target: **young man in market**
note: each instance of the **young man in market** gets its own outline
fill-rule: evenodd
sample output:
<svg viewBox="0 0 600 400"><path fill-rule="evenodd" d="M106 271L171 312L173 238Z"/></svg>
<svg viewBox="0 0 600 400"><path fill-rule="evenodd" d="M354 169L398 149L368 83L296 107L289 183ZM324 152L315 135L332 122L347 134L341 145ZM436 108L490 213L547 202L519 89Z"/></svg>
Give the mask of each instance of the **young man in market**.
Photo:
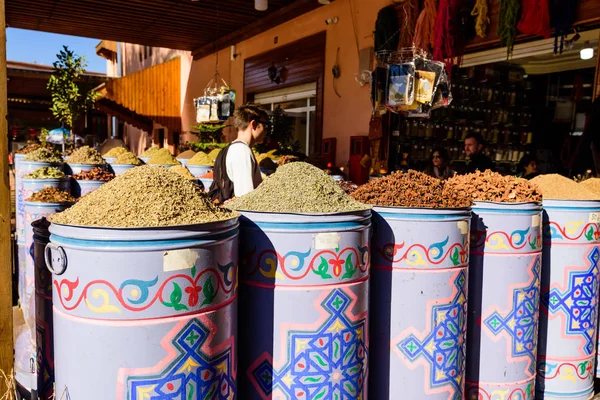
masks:
<svg viewBox="0 0 600 400"><path fill-rule="evenodd" d="M466 136L464 146L466 155L470 160L466 167L466 173L472 173L478 170L482 172L488 170L495 171L495 165L493 161L483 153L484 145L484 138L479 134L471 133Z"/></svg>
<svg viewBox="0 0 600 400"><path fill-rule="evenodd" d="M248 104L237 109L234 114L234 126L238 131L237 139L232 142L220 152L215 161L213 172L213 181L209 193L213 200L218 203L223 203L234 197L242 196L254 190L262 181L260 168L252 150L253 145L262 143L265 137L269 118L267 112L258 105Z"/></svg>

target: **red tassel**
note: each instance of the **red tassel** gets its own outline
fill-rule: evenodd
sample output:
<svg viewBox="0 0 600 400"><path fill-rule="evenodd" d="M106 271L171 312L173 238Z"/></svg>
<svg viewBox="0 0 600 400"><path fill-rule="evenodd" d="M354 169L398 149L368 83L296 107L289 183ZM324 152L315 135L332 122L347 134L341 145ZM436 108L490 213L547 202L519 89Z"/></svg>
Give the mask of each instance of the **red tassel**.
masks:
<svg viewBox="0 0 600 400"><path fill-rule="evenodd" d="M455 58L458 58L459 65L462 57L462 51L457 48L457 41L456 35L460 34L459 26L456 26L459 22L457 17L462 0L440 0L438 7L437 15L434 32L435 32L434 51L433 55L435 60L445 62L447 70L450 71L455 64Z"/></svg>
<svg viewBox="0 0 600 400"><path fill-rule="evenodd" d="M522 0L522 10L521 19L517 26L519 31L527 35L541 36L547 38L550 36L550 17L548 0Z"/></svg>

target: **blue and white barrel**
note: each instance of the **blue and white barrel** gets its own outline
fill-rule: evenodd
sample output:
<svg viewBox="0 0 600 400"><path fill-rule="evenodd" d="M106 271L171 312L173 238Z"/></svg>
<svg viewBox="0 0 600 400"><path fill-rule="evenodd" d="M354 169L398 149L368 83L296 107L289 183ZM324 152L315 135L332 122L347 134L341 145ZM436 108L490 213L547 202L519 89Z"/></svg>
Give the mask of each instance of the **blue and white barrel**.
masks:
<svg viewBox="0 0 600 400"><path fill-rule="evenodd" d="M68 169L69 174L72 175L80 174L82 172L86 172L91 170L95 168L105 168L107 164L83 164L67 163Z"/></svg>
<svg viewBox="0 0 600 400"><path fill-rule="evenodd" d="M123 174L125 172L131 169L136 167L136 165L126 164L116 164L112 163L111 162L110 167L111 172L117 175Z"/></svg>
<svg viewBox="0 0 600 400"><path fill-rule="evenodd" d="M77 198L82 197L96 190L104 185L107 181L97 180L74 180L73 191L73 196Z"/></svg>
<svg viewBox="0 0 600 400"><path fill-rule="evenodd" d="M209 172L212 171L213 167L211 166L190 165L186 165L186 167L196 178L200 178L205 175Z"/></svg>

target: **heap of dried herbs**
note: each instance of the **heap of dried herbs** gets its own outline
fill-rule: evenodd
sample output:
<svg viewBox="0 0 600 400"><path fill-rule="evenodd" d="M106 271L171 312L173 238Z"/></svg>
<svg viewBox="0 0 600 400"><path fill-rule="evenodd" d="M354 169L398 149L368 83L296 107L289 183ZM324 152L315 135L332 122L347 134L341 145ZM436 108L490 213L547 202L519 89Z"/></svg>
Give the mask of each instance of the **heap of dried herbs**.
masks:
<svg viewBox="0 0 600 400"><path fill-rule="evenodd" d="M227 207L238 210L289 213L330 213L356 211L368 209L370 207L360 203L345 193L343 189L329 176L319 169L309 164L301 162L296 162L279 167L275 173L269 177L255 190L226 204Z"/></svg>
<svg viewBox="0 0 600 400"><path fill-rule="evenodd" d="M113 148L106 153L105 152L104 157L117 157L122 154L129 152L129 151L127 148L123 147L116 147L114 148Z"/></svg>
<svg viewBox="0 0 600 400"><path fill-rule="evenodd" d="M141 166L127 171L93 192L81 198L75 206L50 218L52 223L83 226L112 227L148 227L196 224L228 220L237 217L237 213L215 206L198 185L165 168L157 166Z"/></svg>
<svg viewBox="0 0 600 400"><path fill-rule="evenodd" d="M186 168L185 167L180 165L176 165L168 169L172 172L174 172L187 179L196 179L194 175Z"/></svg>
<svg viewBox="0 0 600 400"><path fill-rule="evenodd" d="M73 151L68 160L68 164L74 164L97 165L102 165L106 163L103 158L98 151L88 146L83 146Z"/></svg>
<svg viewBox="0 0 600 400"><path fill-rule="evenodd" d="M44 148L39 148L33 151L32 151L25 156L24 160L27 161L39 162L56 163L62 163L63 161L61 156L57 153L51 150Z"/></svg>
<svg viewBox="0 0 600 400"><path fill-rule="evenodd" d="M88 171L82 171L81 173L73 175L73 179L78 180L84 180L109 181L114 179L115 175L101 168L94 168Z"/></svg>
<svg viewBox="0 0 600 400"><path fill-rule="evenodd" d="M30 198L26 199L26 201L33 202L56 203L70 203L75 201L75 198L65 191L63 191L54 187L47 187L37 192L32 194Z"/></svg>
<svg viewBox="0 0 600 400"><path fill-rule="evenodd" d="M126 152L117 156L113 164L120 165L141 165L142 163L141 161L136 155L131 152Z"/></svg>
<svg viewBox="0 0 600 400"><path fill-rule="evenodd" d="M64 178L65 176L64 172L54 167L42 167L25 176L24 179L45 179L60 178Z"/></svg>
<svg viewBox="0 0 600 400"><path fill-rule="evenodd" d="M147 163L153 165L176 165L180 164L174 156L170 153L168 149L162 148L153 153L150 159Z"/></svg>
<svg viewBox="0 0 600 400"><path fill-rule="evenodd" d="M213 166L214 164L213 159L207 154L203 152L198 152L188 161L187 165L208 166Z"/></svg>

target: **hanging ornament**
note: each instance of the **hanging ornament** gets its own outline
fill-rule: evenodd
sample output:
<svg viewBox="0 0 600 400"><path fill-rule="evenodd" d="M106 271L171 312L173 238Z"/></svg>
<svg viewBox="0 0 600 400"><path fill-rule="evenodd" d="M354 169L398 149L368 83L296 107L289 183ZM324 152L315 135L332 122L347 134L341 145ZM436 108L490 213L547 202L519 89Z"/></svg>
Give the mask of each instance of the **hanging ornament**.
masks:
<svg viewBox="0 0 600 400"><path fill-rule="evenodd" d="M424 6L417 20L415 30L414 43L416 47L427 50L433 48L435 39L434 35L434 31L437 13L437 7L436 0L424 0Z"/></svg>
<svg viewBox="0 0 600 400"><path fill-rule="evenodd" d="M555 33L555 43L554 54L562 54L564 47L566 34L568 34L575 21L576 15L576 11L579 1L580 0L550 0L550 15L552 23L552 27Z"/></svg>
<svg viewBox="0 0 600 400"><path fill-rule="evenodd" d="M475 26L477 35L482 38L485 38L487 35L487 28L490 22L488 4L488 0L476 0L475 6L472 10L471 15L476 17L476 24Z"/></svg>
<svg viewBox="0 0 600 400"><path fill-rule="evenodd" d="M518 29L522 34L540 36L547 38L550 36L550 18L548 0L522 0L522 6L521 19L518 24Z"/></svg>
<svg viewBox="0 0 600 400"><path fill-rule="evenodd" d="M499 0L500 6L498 26L498 35L502 44L507 47L507 58L510 58L512 54L517 33L517 26L520 16L520 0Z"/></svg>

